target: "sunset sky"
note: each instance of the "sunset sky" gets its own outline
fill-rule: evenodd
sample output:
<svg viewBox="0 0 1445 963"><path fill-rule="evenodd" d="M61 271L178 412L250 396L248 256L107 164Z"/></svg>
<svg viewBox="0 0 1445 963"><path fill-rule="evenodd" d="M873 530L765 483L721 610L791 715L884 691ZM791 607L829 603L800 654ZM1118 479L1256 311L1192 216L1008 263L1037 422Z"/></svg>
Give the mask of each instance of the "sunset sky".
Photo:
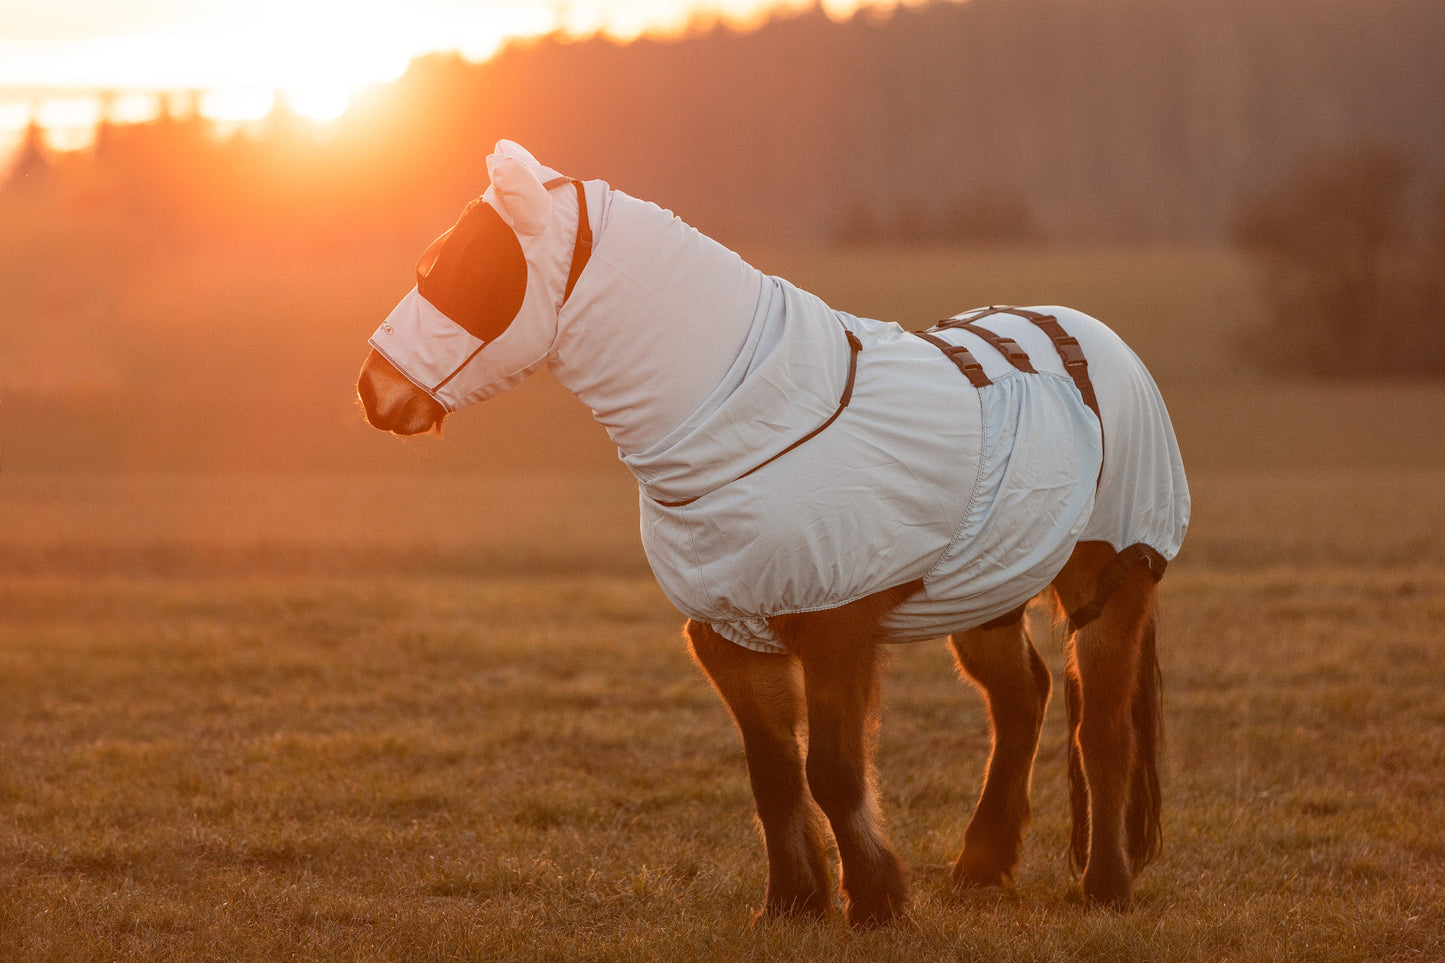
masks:
<svg viewBox="0 0 1445 963"><path fill-rule="evenodd" d="M680 30L697 14L714 14L745 23L767 8L807 6L806 0L250 0L47 0L0 3L0 135L23 128L33 115L61 147L94 125L99 109L93 93L102 88L116 93L110 108L114 120L144 120L155 114L157 90L203 90L202 111L216 120L244 121L266 115L278 90L300 112L322 120L340 113L357 86L395 79L415 55L453 49L472 59L485 59L507 38L559 30L586 35L602 30L619 37ZM824 8L841 17L859 6L863 0L826 0Z"/></svg>

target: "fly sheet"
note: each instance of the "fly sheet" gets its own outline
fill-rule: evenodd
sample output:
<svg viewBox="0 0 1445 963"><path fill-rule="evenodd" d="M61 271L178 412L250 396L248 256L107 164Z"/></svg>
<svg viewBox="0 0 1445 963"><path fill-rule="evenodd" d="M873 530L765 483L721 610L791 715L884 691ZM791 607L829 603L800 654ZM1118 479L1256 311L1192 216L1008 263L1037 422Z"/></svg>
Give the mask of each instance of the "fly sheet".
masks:
<svg viewBox="0 0 1445 963"><path fill-rule="evenodd" d="M371 340L392 363L451 410L507 388L543 362L594 411L639 483L642 543L662 590L679 609L740 645L766 652L783 651L767 620L777 615L834 608L884 589L922 579L923 588L886 618L885 641L916 641L979 625L1015 609L1052 581L1080 540L1102 540L1119 549L1142 542L1171 560L1180 548L1189 516L1189 496L1177 444L1159 391L1135 354L1102 323L1068 308L1044 307L1082 347L1097 395L1099 416L1085 403L1048 336L1024 316L998 312L978 325L1017 341L1037 372L1021 372L983 338L958 328L936 332L948 343L968 346L992 383L977 388L934 346L894 325L841 313L784 280L763 274L669 213L590 180L577 192L544 188L556 175L506 141L489 161L494 184L478 203L510 230L474 229L468 257L525 265L469 281L462 297L439 289L435 300L492 299L514 313L497 331L454 323L474 305L438 306L420 283ZM574 274L583 203L594 239L585 268ZM444 243L434 263L462 258Z"/></svg>
<svg viewBox="0 0 1445 963"><path fill-rule="evenodd" d="M1182 543L1190 506L1182 465L1161 397L1140 361L1108 328L1088 316L1059 307L1033 309L1053 315L1083 345L1105 427L1085 403L1048 336L1026 318L1006 313L991 315L978 324L1019 343L1038 373L1021 372L979 336L957 330L937 332L945 340L968 347L992 383L976 389L938 349L896 326L836 312L785 282L769 279L755 319L756 337L713 399L653 449L625 460L640 480L644 546L660 583L677 606L740 645L764 651L783 651L767 620L774 615L836 607L888 587L922 579L924 588L889 615L882 628L887 642L919 641L990 621L1017 608L1053 580L1079 540L1100 540L1120 549L1142 542L1172 560ZM782 416L789 396L806 396L808 418L827 417L847 378L846 330L861 344L850 402L827 428L782 457L751 470L769 454L768 440L797 434L811 422Z"/></svg>

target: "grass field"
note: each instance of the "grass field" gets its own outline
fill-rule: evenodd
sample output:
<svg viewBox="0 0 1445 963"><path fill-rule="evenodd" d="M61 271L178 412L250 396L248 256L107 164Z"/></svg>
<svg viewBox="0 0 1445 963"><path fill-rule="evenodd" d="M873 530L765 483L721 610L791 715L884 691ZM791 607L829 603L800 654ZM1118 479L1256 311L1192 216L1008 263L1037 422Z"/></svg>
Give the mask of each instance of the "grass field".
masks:
<svg viewBox="0 0 1445 963"><path fill-rule="evenodd" d="M545 378L455 420L442 440L394 441L361 426L349 389L365 336L405 283L410 253L361 277L356 254L315 256L301 267L206 251L66 285L31 248L2 251L0 545L0 960L1389 960L1445 958L1445 673L1440 628L1445 622L1445 388L1435 384L1284 384L1239 363L1240 332L1259 321L1240 264L1220 252L748 252L758 266L796 279L848 310L919 324L977 302L1071 302L1116 324L1157 374L1176 420L1195 496L1195 523L1163 590L1166 700L1165 855L1141 877L1138 910L1127 918L1083 913L1067 865L1061 705L1052 705L1035 780L1035 822L1014 890L958 894L946 884L988 748L983 710L937 643L897 649L888 676L879 766L891 831L914 876L915 909L906 925L857 935L835 925L747 927L765 877L739 745L724 710L695 669L636 543L635 489L586 413ZM1049 635L1044 655L1058 669L1059 643Z"/></svg>
<svg viewBox="0 0 1445 963"><path fill-rule="evenodd" d="M5 758L0 783L0 943L8 960L382 959L1307 960L1436 959L1445 947L1441 774L1445 769L1445 674L1437 630L1445 616L1445 576L1439 568L1387 571L1282 568L1248 573L1186 569L1168 580L1164 660L1169 726L1166 856L1143 876L1137 912L1126 918L1083 914L1066 868L1062 725L1053 706L1035 781L1036 822L1014 891L954 894L945 883L987 750L984 719L938 644L897 650L889 676L880 763L893 834L915 873L912 922L880 934L784 924L748 932L748 912L761 901L763 869L739 747L722 708L686 658L673 614L646 577L10 579L2 595Z"/></svg>

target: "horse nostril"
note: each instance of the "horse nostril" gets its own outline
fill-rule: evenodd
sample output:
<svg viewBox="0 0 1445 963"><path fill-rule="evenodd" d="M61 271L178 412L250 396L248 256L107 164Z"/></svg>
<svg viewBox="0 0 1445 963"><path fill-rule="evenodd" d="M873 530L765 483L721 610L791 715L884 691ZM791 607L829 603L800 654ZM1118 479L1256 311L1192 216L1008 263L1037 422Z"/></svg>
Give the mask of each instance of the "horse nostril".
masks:
<svg viewBox="0 0 1445 963"><path fill-rule="evenodd" d="M444 407L403 375L373 351L357 378L356 391L369 424L376 429L402 435L412 435L439 428L440 423L446 412Z"/></svg>
<svg viewBox="0 0 1445 963"><path fill-rule="evenodd" d="M381 421L380 414L377 409L377 393L371 377L365 373L358 379L357 392L362 404L367 421L374 427L385 430L386 426Z"/></svg>

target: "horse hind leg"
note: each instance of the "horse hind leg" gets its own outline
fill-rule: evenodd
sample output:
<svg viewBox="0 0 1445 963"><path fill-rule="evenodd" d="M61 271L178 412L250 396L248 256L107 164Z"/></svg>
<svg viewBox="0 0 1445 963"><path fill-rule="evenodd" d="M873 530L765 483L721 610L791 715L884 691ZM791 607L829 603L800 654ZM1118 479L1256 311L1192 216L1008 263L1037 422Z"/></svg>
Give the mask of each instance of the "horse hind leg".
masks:
<svg viewBox="0 0 1445 963"><path fill-rule="evenodd" d="M808 721L807 782L812 795L828 818L839 853L841 883L849 925L861 927L883 925L904 914L908 902L905 868L884 833L872 760L879 699L879 647L874 638L881 618L919 586L910 585L876 594L837 609L773 618L772 624L790 650L797 654L803 666Z"/></svg>
<svg viewBox="0 0 1445 963"><path fill-rule="evenodd" d="M1000 885L1012 878L1030 814L1031 775L1051 686L1050 673L1031 641L1020 609L1011 619L952 635L950 640L960 671L981 690L988 706L991 731L991 749L983 790L965 831L962 850L952 870L955 883L968 886Z"/></svg>
<svg viewBox="0 0 1445 963"><path fill-rule="evenodd" d="M1083 869L1082 887L1087 906L1125 910L1133 904L1133 878L1158 851L1160 838L1158 760L1162 735L1157 657L1155 650L1157 577L1147 566L1134 565L1125 572L1094 618L1072 632L1068 647L1067 690L1071 735L1070 756L1071 798L1075 815L1070 858ZM1110 547L1096 543L1083 543L1055 582L1065 611L1078 612L1093 597L1100 575L1115 555Z"/></svg>
<svg viewBox="0 0 1445 963"><path fill-rule="evenodd" d="M685 629L694 657L728 707L741 733L748 772L768 859L768 888L760 917L770 918L793 914L822 918L832 911L826 854L827 830L823 815L807 792L801 743L804 709L801 674L795 658L752 651L728 641L706 624L690 620Z"/></svg>

